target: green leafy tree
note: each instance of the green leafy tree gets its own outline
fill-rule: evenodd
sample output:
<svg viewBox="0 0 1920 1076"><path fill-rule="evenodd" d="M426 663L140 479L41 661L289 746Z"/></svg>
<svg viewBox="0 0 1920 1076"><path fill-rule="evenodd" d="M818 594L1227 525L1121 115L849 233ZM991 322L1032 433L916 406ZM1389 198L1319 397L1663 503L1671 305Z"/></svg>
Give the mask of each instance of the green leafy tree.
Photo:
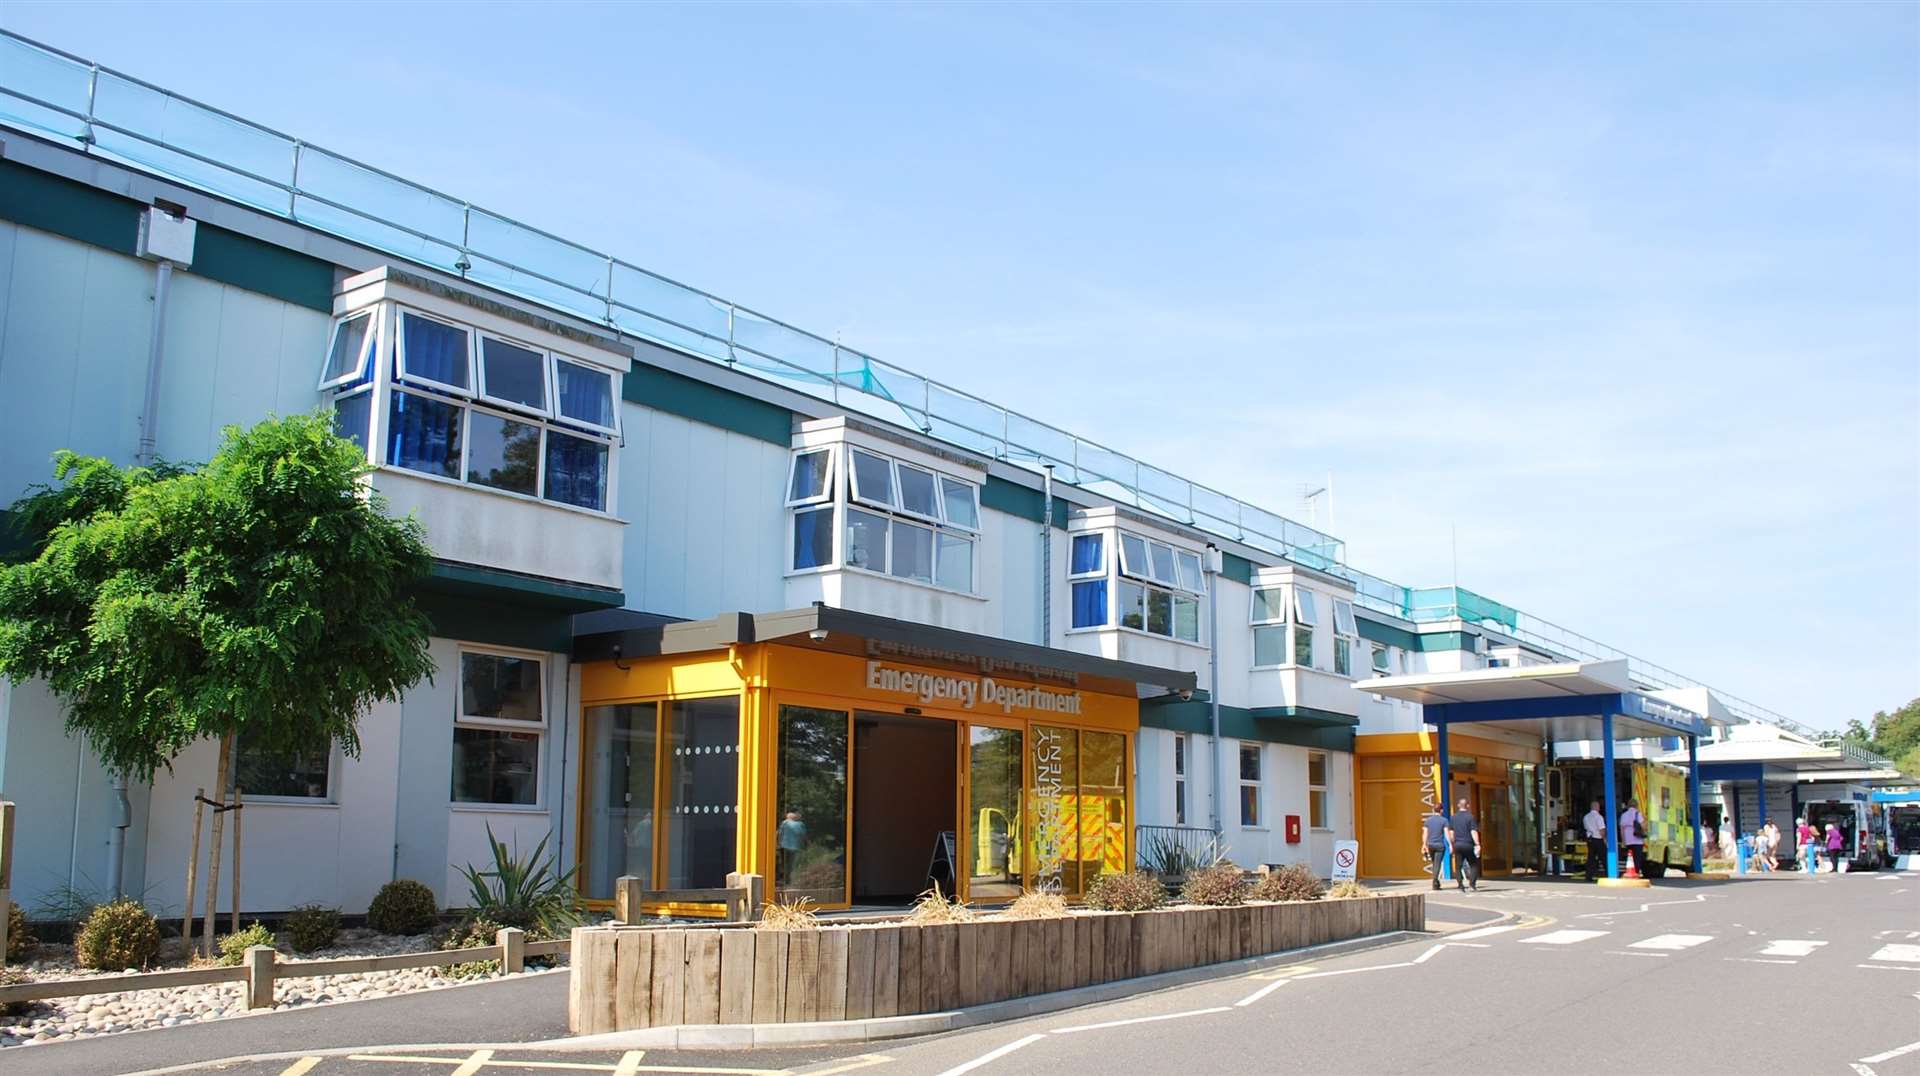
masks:
<svg viewBox="0 0 1920 1076"><path fill-rule="evenodd" d="M427 622L409 595L432 563L418 522L391 518L363 480L369 470L360 448L334 434L327 415L297 415L226 430L215 457L197 471L169 466L130 468L64 451L55 455L55 485L35 488L14 509L27 543L26 559L0 567L0 677L44 679L65 704L68 732L81 734L110 771L147 782L189 745L209 738L222 742L216 789L224 790L235 737L268 752L293 752L338 743L349 756L359 754L358 721L376 701L391 700L431 673ZM215 814L212 885L217 882L220 816Z"/></svg>

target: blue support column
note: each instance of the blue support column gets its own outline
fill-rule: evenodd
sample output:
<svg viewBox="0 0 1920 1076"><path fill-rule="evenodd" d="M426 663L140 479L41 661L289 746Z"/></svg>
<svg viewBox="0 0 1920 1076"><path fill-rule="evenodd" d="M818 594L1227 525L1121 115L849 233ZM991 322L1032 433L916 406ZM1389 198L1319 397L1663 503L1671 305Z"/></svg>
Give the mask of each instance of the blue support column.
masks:
<svg viewBox="0 0 1920 1076"><path fill-rule="evenodd" d="M1606 828L1606 856L1607 878L1619 878L1618 849L1618 826L1619 810L1617 806L1615 767L1615 748L1613 715L1610 711L1602 714L1603 758L1603 776Z"/></svg>
<svg viewBox="0 0 1920 1076"><path fill-rule="evenodd" d="M1450 818L1452 813L1451 798L1451 772L1449 752L1448 725L1443 717L1437 725L1437 749L1439 758L1440 778L1440 799L1443 813ZM1446 841L1446 851L1443 855L1440 867L1443 879L1452 880L1453 870L1451 859L1451 840Z"/></svg>
<svg viewBox="0 0 1920 1076"><path fill-rule="evenodd" d="M1690 820L1692 835L1692 871L1698 872L1704 869L1703 837L1701 829L1701 802L1699 772L1697 753L1697 735L1688 735L1688 789Z"/></svg>

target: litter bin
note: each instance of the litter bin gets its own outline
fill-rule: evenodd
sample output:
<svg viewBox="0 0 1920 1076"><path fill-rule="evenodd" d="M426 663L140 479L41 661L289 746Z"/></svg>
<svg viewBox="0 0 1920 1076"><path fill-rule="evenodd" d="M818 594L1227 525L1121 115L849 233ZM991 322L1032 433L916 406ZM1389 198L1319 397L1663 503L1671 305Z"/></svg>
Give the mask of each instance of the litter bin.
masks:
<svg viewBox="0 0 1920 1076"><path fill-rule="evenodd" d="M1737 843L1737 850L1736 873L1744 875L1747 871L1748 860L1752 853L1753 845L1751 836L1742 836Z"/></svg>

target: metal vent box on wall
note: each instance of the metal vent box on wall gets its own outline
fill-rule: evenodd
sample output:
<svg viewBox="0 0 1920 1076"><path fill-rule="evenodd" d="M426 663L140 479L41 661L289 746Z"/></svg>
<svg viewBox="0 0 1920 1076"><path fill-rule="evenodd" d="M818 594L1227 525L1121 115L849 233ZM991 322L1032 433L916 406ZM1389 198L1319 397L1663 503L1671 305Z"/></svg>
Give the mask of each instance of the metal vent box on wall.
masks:
<svg viewBox="0 0 1920 1076"><path fill-rule="evenodd" d="M148 207L141 214L138 233L136 252L141 258L170 261L183 267L192 264L198 222L183 215L177 217L158 207Z"/></svg>

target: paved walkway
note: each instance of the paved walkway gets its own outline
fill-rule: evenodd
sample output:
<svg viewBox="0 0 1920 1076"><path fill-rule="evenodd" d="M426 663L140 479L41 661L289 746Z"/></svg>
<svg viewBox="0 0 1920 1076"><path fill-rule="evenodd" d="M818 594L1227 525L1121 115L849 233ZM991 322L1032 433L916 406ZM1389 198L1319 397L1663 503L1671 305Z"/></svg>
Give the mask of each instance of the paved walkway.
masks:
<svg viewBox="0 0 1920 1076"><path fill-rule="evenodd" d="M567 970L559 970L502 981L479 983L393 997L269 1012L178 1027L126 1033L61 1043L10 1048L0 1054L0 1069L8 1076L101 1076L170 1068L228 1057L345 1046L538 1041L566 1036Z"/></svg>

